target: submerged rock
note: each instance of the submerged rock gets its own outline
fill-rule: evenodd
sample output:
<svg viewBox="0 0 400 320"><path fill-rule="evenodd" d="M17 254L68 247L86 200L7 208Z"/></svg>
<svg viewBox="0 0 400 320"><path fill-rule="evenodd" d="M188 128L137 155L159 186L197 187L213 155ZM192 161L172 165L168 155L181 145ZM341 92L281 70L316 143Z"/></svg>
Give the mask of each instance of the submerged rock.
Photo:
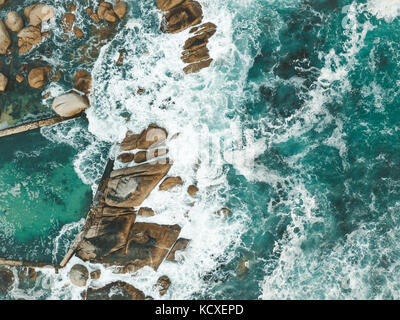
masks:
<svg viewBox="0 0 400 320"><path fill-rule="evenodd" d="M75 264L71 269L69 275L71 283L77 286L83 287L86 286L87 281L89 277L89 273L87 269L84 265L79 264Z"/></svg>
<svg viewBox="0 0 400 320"><path fill-rule="evenodd" d="M23 28L24 24L23 20L19 15L17 12L13 11L10 12L9 11L5 20L5 25L6 23L7 28L13 32L18 32Z"/></svg>
<svg viewBox="0 0 400 320"><path fill-rule="evenodd" d="M14 276L13 272L9 269L4 267L0 267L0 293L3 294L7 294L7 293L12 287L14 283Z"/></svg>
<svg viewBox="0 0 400 320"><path fill-rule="evenodd" d="M6 53L8 48L11 44L11 39L9 34L4 23L0 20L0 54L4 54Z"/></svg>
<svg viewBox="0 0 400 320"><path fill-rule="evenodd" d="M4 74L0 73L0 92L4 92L6 88L8 81L8 79Z"/></svg>
<svg viewBox="0 0 400 320"><path fill-rule="evenodd" d="M168 177L160 184L159 189L159 190L164 191L170 190L176 186L184 184L181 178L182 177Z"/></svg>
<svg viewBox="0 0 400 320"><path fill-rule="evenodd" d="M34 26L37 26L43 22L47 21L54 17L55 13L53 8L45 4L35 4L30 6L29 6L24 9L24 13L25 17L29 20L27 21Z"/></svg>
<svg viewBox="0 0 400 320"><path fill-rule="evenodd" d="M19 52L20 54L24 54L30 51L34 45L39 44L42 40L41 28L33 26L29 26L24 28L17 34L18 38L18 42Z"/></svg>
<svg viewBox="0 0 400 320"><path fill-rule="evenodd" d="M80 113L88 107L89 105L87 98L82 96L75 92L70 92L59 96L55 98L52 105L52 110L60 116L65 117L71 117Z"/></svg>
<svg viewBox="0 0 400 320"><path fill-rule="evenodd" d="M120 281L116 281L109 284L101 288L96 289L94 288L89 288L83 295L83 300L144 300L145 296L143 292L137 289L133 286L125 282Z"/></svg>
<svg viewBox="0 0 400 320"><path fill-rule="evenodd" d="M157 281L156 286L159 287L159 292L161 296L165 294L169 288L171 284L171 281L168 276L164 275L165 276L161 276Z"/></svg>

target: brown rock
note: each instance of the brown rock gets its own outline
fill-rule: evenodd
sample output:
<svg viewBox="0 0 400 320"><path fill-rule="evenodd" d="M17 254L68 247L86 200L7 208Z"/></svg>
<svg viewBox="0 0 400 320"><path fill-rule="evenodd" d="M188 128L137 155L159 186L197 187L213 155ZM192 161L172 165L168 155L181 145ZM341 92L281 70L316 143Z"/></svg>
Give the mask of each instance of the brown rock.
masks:
<svg viewBox="0 0 400 320"><path fill-rule="evenodd" d="M112 8L112 4L107 2L101 2L99 5L97 13L99 18L102 19L104 19L105 12Z"/></svg>
<svg viewBox="0 0 400 320"><path fill-rule="evenodd" d="M96 280L100 278L101 274L101 270L99 269L97 270L96 270L90 273L90 278Z"/></svg>
<svg viewBox="0 0 400 320"><path fill-rule="evenodd" d="M188 188L188 190L187 190L189 195L192 196L194 196L199 190L196 186L192 185L191 184Z"/></svg>
<svg viewBox="0 0 400 320"><path fill-rule="evenodd" d="M191 33L199 34L201 33L215 30L217 27L216 25L210 22L208 22L198 26L194 27L188 32Z"/></svg>
<svg viewBox="0 0 400 320"><path fill-rule="evenodd" d="M4 92L6 88L8 81L8 79L4 74L0 73L0 92Z"/></svg>
<svg viewBox="0 0 400 320"><path fill-rule="evenodd" d="M161 27L162 32L169 33L177 33L182 31L194 25L201 23L203 15L202 9L200 4L196 1L184 1L183 3L170 9L168 13L164 17L164 21Z"/></svg>
<svg viewBox="0 0 400 320"><path fill-rule="evenodd" d="M117 17L113 10L106 10L104 14L104 19L109 22L115 22L117 21Z"/></svg>
<svg viewBox="0 0 400 320"><path fill-rule="evenodd" d="M86 286L87 281L89 277L89 273L87 269L84 265L79 264L75 264L71 269L69 275L71 283L77 286L83 287Z"/></svg>
<svg viewBox="0 0 400 320"><path fill-rule="evenodd" d="M131 285L127 283L121 281L117 281L109 284L101 288L95 289L90 287L85 294L82 295L85 300L144 300L145 296L143 292L137 289Z"/></svg>
<svg viewBox="0 0 400 320"><path fill-rule="evenodd" d="M155 215L154 210L150 208L145 207L141 207L138 212L137 214L140 216L146 217L150 217Z"/></svg>
<svg viewBox="0 0 400 320"><path fill-rule="evenodd" d="M187 54L183 55L182 56L181 58L184 63L192 63L207 59L211 58L210 57L209 53L209 49L205 46L204 46L192 51L188 51Z"/></svg>
<svg viewBox="0 0 400 320"><path fill-rule="evenodd" d="M120 145L121 150L128 151L136 149L137 145L137 141L139 137L139 135L138 134L134 134L130 131L129 130L126 134L125 138Z"/></svg>
<svg viewBox="0 0 400 320"><path fill-rule="evenodd" d="M19 84L20 83L24 81L24 76L21 74L17 74L16 76L16 80Z"/></svg>
<svg viewBox="0 0 400 320"><path fill-rule="evenodd" d="M127 9L127 7L126 2L121 1L117 3L116 3L113 8L115 13L118 17L120 19L121 19L125 16Z"/></svg>
<svg viewBox="0 0 400 320"><path fill-rule="evenodd" d="M165 294L169 288L171 284L171 282L168 276L164 275L165 276L161 276L157 281L157 282L156 286L159 287L159 292L161 296Z"/></svg>
<svg viewBox="0 0 400 320"><path fill-rule="evenodd" d="M9 30L13 31L14 32L18 32L23 28L24 24L22 19L18 14L17 12L13 11L10 12L9 11L5 20L5 24Z"/></svg>
<svg viewBox="0 0 400 320"><path fill-rule="evenodd" d="M0 293L3 294L7 294L7 293L12 287L14 283L14 276L13 272L9 269L4 267L0 267Z"/></svg>
<svg viewBox="0 0 400 320"><path fill-rule="evenodd" d="M175 243L173 247L169 253L166 259L168 261L176 261L176 259L175 255L176 251L185 250L188 245L190 241L190 240L183 238L179 238Z"/></svg>
<svg viewBox="0 0 400 320"><path fill-rule="evenodd" d="M75 4L71 3L68 8L69 11L72 12L76 11L77 8Z"/></svg>
<svg viewBox="0 0 400 320"><path fill-rule="evenodd" d="M74 88L86 94L90 94L91 90L92 79L91 75L87 72L83 70L78 70L80 71L77 71L74 77Z"/></svg>
<svg viewBox="0 0 400 320"><path fill-rule="evenodd" d="M124 153L120 155L119 158L121 162L126 163L132 162L134 159L134 154L130 153Z"/></svg>
<svg viewBox="0 0 400 320"><path fill-rule="evenodd" d="M147 161L147 152L145 151L140 151L134 154L134 159L135 163L142 163Z"/></svg>
<svg viewBox="0 0 400 320"><path fill-rule="evenodd" d="M41 29L37 27L33 26L29 26L24 28L17 34L18 38L19 53L24 54L31 50L33 46L41 42L42 38Z"/></svg>
<svg viewBox="0 0 400 320"><path fill-rule="evenodd" d="M37 26L43 22L49 20L55 16L55 13L53 8L45 4L34 4L24 9L24 14L28 20L28 22L34 26Z"/></svg>
<svg viewBox="0 0 400 320"><path fill-rule="evenodd" d="M121 50L117 61L116 64L117 66L121 66L123 64L124 56L124 55L126 52L125 50Z"/></svg>
<svg viewBox="0 0 400 320"><path fill-rule="evenodd" d="M99 23L100 21L100 19L97 13L94 13L90 16L91 18L95 23Z"/></svg>
<svg viewBox="0 0 400 320"><path fill-rule="evenodd" d="M79 28L75 26L73 27L73 31L76 37L79 38L83 38L84 36L84 35L83 31Z"/></svg>
<svg viewBox="0 0 400 320"><path fill-rule="evenodd" d="M229 208L223 207L225 208L222 208L215 213L220 216L227 217L231 214L231 210Z"/></svg>
<svg viewBox="0 0 400 320"><path fill-rule="evenodd" d="M0 19L0 54L6 54L8 48L11 44L11 39L9 34L4 24Z"/></svg>
<svg viewBox="0 0 400 320"><path fill-rule="evenodd" d="M160 184L159 189L159 190L164 191L170 190L171 189L178 185L182 185L183 183L181 177L168 177Z"/></svg>
<svg viewBox="0 0 400 320"><path fill-rule="evenodd" d="M189 65L183 69L184 73L187 74L196 73L200 71L201 69L209 67L213 59L208 59L210 60L205 60L195 63Z"/></svg>
<svg viewBox="0 0 400 320"><path fill-rule="evenodd" d="M167 11L173 8L177 6L186 0L157 0L157 5L159 9L163 11Z"/></svg>
<svg viewBox="0 0 400 320"><path fill-rule="evenodd" d="M147 129L143 130L137 140L137 145L135 146L139 149L147 149L153 146L153 147L160 144L161 142L165 141L168 135L167 131L164 129L154 124L151 124Z"/></svg>
<svg viewBox="0 0 400 320"><path fill-rule="evenodd" d="M73 26L76 18L74 13L66 13L62 18L63 31L67 33L71 31L72 31Z"/></svg>
<svg viewBox="0 0 400 320"><path fill-rule="evenodd" d="M43 87L44 84L46 79L46 68L44 67L40 67L31 69L28 75L28 81L29 85L33 88L39 88Z"/></svg>
<svg viewBox="0 0 400 320"><path fill-rule="evenodd" d="M143 202L158 183L168 172L172 164L148 163L140 165L134 167L116 170L111 173L105 192L105 201L109 206L122 207L132 207L139 206Z"/></svg>

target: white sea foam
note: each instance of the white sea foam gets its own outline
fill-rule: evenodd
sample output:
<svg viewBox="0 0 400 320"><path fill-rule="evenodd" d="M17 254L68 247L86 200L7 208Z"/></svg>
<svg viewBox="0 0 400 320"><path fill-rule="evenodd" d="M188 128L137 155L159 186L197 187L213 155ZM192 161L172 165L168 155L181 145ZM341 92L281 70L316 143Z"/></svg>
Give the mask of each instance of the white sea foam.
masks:
<svg viewBox="0 0 400 320"><path fill-rule="evenodd" d="M398 0L369 0L367 3L367 7L368 11L380 19L384 19L385 21L390 22L392 21L399 16L400 12L400 1Z"/></svg>

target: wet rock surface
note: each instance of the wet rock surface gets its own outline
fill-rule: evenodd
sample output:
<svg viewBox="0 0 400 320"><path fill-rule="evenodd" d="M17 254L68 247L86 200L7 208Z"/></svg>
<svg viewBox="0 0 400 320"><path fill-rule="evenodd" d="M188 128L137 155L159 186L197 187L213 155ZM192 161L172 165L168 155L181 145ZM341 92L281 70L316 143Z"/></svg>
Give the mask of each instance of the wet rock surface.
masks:
<svg viewBox="0 0 400 320"><path fill-rule="evenodd" d="M14 276L13 272L9 269L4 267L0 267L0 294L7 294L12 287L14 283Z"/></svg>
<svg viewBox="0 0 400 320"><path fill-rule="evenodd" d="M87 269L84 265L79 264L75 264L71 269L69 275L71 283L77 286L83 287L86 286L87 281L89 277L89 273Z"/></svg>
<svg viewBox="0 0 400 320"><path fill-rule="evenodd" d="M133 286L125 282L120 281L116 281L109 284L101 288L90 288L82 294L84 300L144 300L145 296L144 293Z"/></svg>

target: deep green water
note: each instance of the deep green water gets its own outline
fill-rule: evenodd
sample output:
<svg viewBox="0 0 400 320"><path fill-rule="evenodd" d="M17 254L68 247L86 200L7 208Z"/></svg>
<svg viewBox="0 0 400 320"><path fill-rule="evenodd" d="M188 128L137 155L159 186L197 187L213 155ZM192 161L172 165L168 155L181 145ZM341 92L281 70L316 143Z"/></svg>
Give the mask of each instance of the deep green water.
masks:
<svg viewBox="0 0 400 320"><path fill-rule="evenodd" d="M181 135L169 149L175 162L173 174L182 176L186 185L196 182L200 188L199 198L194 202L180 194L158 194L148 200L147 205L157 208L156 222L181 224L183 235L193 240L179 265L164 263L159 271L145 270L128 281L156 298L151 282L164 273L172 279L172 286L165 298L276 299L400 299L400 202L400 115L399 111L400 35L399 1L305 0L260 1L202 1L206 21L218 24L218 31L209 44L214 61L210 68L197 75L183 76L179 53L187 35L162 35L159 29L160 15L152 1L128 1L130 10L126 24L121 24L112 43L103 49L92 70L95 86L88 115L89 128L78 121L41 131L46 139L35 133L2 140L0 183L6 193L0 200L0 211L15 212L1 227L16 241L7 243L20 255L32 237L39 237L33 243L37 249L29 258L35 259L43 251L46 258L52 258L52 245L62 226L85 216L89 203L88 186L81 183L95 184L103 168L111 145L121 141L127 129L139 131L153 121ZM222 206L230 207L232 214L228 219L215 218L214 212ZM123 67L114 66L122 48L126 51ZM72 235L57 242L67 247ZM67 67L70 74L79 66L71 62ZM60 54L58 63L66 63L68 55ZM205 158L204 150L211 151L211 157ZM80 43L73 43L68 50L79 47ZM135 94L139 88L144 88L145 94ZM33 198L33 204L27 204L26 197ZM58 290L55 297L65 297Z"/></svg>

